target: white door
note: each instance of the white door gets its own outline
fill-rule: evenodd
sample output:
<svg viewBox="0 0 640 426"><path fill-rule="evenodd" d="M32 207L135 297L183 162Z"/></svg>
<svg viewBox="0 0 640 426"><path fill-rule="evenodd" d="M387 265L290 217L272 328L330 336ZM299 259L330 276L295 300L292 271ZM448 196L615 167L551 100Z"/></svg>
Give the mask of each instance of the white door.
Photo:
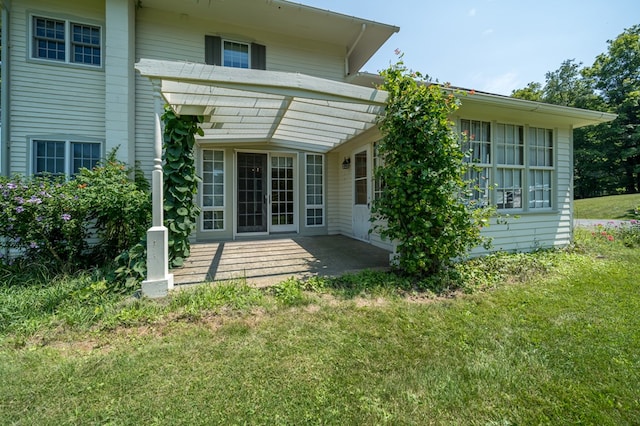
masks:
<svg viewBox="0 0 640 426"><path fill-rule="evenodd" d="M353 208L353 221L352 228L354 237L361 240L369 241L371 192L371 169L369 159L370 155L368 146L355 151L353 155L354 160L353 163L353 199L354 203Z"/></svg>
<svg viewBox="0 0 640 426"><path fill-rule="evenodd" d="M295 157L292 155L278 154L271 154L270 177L270 232L287 232L296 231L297 227L297 212L296 203L297 201L295 184Z"/></svg>

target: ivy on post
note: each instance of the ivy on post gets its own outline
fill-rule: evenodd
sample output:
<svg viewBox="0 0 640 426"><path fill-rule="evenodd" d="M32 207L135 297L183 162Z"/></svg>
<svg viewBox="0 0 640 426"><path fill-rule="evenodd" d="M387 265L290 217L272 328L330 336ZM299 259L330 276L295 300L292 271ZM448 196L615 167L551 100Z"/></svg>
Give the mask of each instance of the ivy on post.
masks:
<svg viewBox="0 0 640 426"><path fill-rule="evenodd" d="M164 203L165 225L169 231L169 262L172 267L182 266L185 258L189 257L190 253L189 237L196 223L201 210L194 202L200 180L196 175L194 149L196 134L202 136L203 132L199 125L203 120L203 116L177 115L169 106L165 106L165 110L162 117L164 124L164 183L165 199Z"/></svg>
<svg viewBox="0 0 640 426"><path fill-rule="evenodd" d="M457 135L449 118L457 108L459 102L452 93L435 84L431 84L418 73L411 73L401 61L381 72L384 82L381 88L389 93L385 114L379 119L379 127L384 137L379 146L379 152L382 162L375 172L376 176L385 186L379 198L373 201L372 221L378 224L373 227L384 237L396 242L398 268L404 273L419 279L437 275L444 270L457 258L464 256L470 249L483 243L481 228L488 223L489 210L474 207L465 202L463 195L467 186L463 176L467 168Z"/></svg>

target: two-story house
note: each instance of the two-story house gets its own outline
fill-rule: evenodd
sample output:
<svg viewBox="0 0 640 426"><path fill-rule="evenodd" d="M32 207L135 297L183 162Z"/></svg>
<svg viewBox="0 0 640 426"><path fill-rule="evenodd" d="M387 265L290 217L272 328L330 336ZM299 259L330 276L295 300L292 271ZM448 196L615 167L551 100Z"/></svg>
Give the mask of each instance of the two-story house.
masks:
<svg viewBox="0 0 640 426"><path fill-rule="evenodd" d="M194 235L198 242L283 233L306 235L343 234L391 249L392 244L370 233L370 206L379 189L371 173L376 164L375 143L382 138L375 125L385 106L386 94L373 86L376 77L359 71L398 27L281 0L83 0L2 0L2 130L0 152L1 174L74 173L81 167L91 167L112 148L119 146L118 156L130 164L138 162L150 173L159 160L158 116L166 102L179 114L206 116L196 154L202 182L198 198L202 213ZM473 176L485 189L474 195L504 212L521 216L507 227L489 227L496 249L520 250L569 244L572 231L572 129L611 120L613 115L514 99L485 93L466 96L453 119L460 130L474 136L470 146L481 170Z"/></svg>

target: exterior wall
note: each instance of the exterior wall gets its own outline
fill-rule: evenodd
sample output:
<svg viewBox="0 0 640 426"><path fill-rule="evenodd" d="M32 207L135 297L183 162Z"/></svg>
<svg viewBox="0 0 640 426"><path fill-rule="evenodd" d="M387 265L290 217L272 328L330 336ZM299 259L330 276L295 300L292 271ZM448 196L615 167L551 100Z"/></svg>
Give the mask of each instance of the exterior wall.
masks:
<svg viewBox="0 0 640 426"><path fill-rule="evenodd" d="M189 16L179 16L163 11L145 8L144 4L136 13L136 59L142 58L205 63L204 35L223 35L235 40L251 42L255 41L266 46L266 70L276 71L297 72L323 78L344 81L344 48L303 40L297 40L277 34L256 31L252 29L221 22L208 21ZM153 162L153 118L154 108L151 84L148 79L136 76L136 148L135 157L145 170L151 170Z"/></svg>
<svg viewBox="0 0 640 426"><path fill-rule="evenodd" d="M554 129L555 137L555 190L553 196L554 206L550 211L540 212L512 212L519 217L507 219L508 224L496 224L494 220L490 227L485 229L484 234L493 239L493 250L518 251L531 251L539 248L560 247L568 245L571 241L572 233L572 174L573 166L571 154L572 141L572 129L568 128ZM539 127L545 127L539 123ZM481 249L474 252L481 252Z"/></svg>
<svg viewBox="0 0 640 426"><path fill-rule="evenodd" d="M237 203L236 195L237 191L236 174L237 176L236 159L238 152L260 153L272 155L290 155L294 157L294 199L297 216L296 233L303 236L324 235L328 234L328 208L331 191L328 187L329 172L327 170L327 155L324 156L324 226L306 226L305 202L306 198L305 177L305 152L297 151L275 150L266 144L251 144L239 146L219 144L212 144L202 143L197 147L196 156L197 173L202 177L202 149L224 150L224 207L225 225L223 230L203 230L200 221L197 225L195 240L200 241L228 240L245 237L234 232L237 226L236 211L235 207ZM202 201L198 198L198 203L202 205ZM199 198L203 191L199 191Z"/></svg>
<svg viewBox="0 0 640 426"><path fill-rule="evenodd" d="M8 174L29 174L31 170L31 149L29 141L31 137L66 138L105 140L105 73L103 67L76 66L29 58L29 46L30 40L29 27L30 13L50 18L73 19L79 22L104 26L104 0L89 0L77 3L71 8L69 2L61 0L26 0L12 3L9 21L11 34L10 59L10 73L11 77L9 113L11 133L8 141L10 156Z"/></svg>

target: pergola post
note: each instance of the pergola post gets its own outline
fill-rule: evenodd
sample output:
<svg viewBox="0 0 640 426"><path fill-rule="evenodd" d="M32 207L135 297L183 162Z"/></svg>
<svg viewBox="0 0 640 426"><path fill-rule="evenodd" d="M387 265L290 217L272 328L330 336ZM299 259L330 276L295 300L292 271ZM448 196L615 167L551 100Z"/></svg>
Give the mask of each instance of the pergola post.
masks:
<svg viewBox="0 0 640 426"><path fill-rule="evenodd" d="M174 286L173 274L169 274L168 265L169 261L168 246L168 230L163 223L163 205L164 201L163 188L162 149L162 126L161 122L162 106L161 89L159 80L152 80L154 91L155 113L154 168L152 172L152 226L147 232L147 279L142 282L142 294L150 298L165 297Z"/></svg>

